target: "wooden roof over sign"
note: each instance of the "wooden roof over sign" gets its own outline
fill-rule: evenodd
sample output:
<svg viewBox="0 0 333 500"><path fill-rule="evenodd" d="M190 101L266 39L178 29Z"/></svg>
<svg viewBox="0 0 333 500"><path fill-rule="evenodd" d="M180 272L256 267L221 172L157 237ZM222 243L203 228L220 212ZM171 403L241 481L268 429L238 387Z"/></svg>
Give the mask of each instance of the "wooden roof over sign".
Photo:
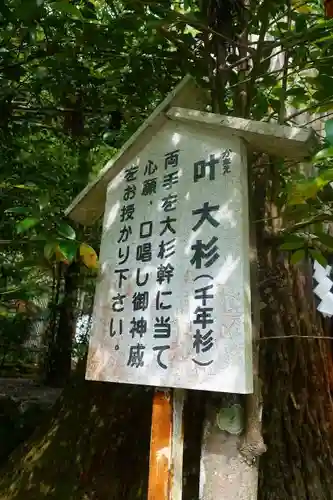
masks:
<svg viewBox="0 0 333 500"><path fill-rule="evenodd" d="M235 117L204 112L207 102L206 93L198 87L192 77L186 76L155 110L124 145L120 150L105 166L94 181L86 186L66 210L66 214L72 219L86 226L92 224L103 215L108 184L121 170L139 154L169 119L212 130L222 135L228 133L243 138L252 150L299 161L307 157L313 151L316 144L315 132L309 128L302 128L279 125L275 123L261 122Z"/></svg>

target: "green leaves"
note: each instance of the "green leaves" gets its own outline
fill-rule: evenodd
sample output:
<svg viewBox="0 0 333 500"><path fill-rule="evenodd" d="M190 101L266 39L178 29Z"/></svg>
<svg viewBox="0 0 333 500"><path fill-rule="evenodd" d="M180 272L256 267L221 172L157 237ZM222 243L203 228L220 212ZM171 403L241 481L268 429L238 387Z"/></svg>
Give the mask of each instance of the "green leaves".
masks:
<svg viewBox="0 0 333 500"><path fill-rule="evenodd" d="M29 217L28 217L19 222L16 226L16 230L18 234L24 233L25 232L36 226L38 223L39 225L40 220L39 218Z"/></svg>
<svg viewBox="0 0 333 500"><path fill-rule="evenodd" d="M48 206L50 199L49 193L45 192L44 193L40 195L39 200L39 207L40 211L42 211Z"/></svg>
<svg viewBox="0 0 333 500"><path fill-rule="evenodd" d="M61 223L57 223L57 230L60 235L71 240L73 240L76 238L76 234L73 228L66 223L64 222L59 222Z"/></svg>
<svg viewBox="0 0 333 500"><path fill-rule="evenodd" d="M284 243L279 246L280 251L292 251L290 259L290 263L294 264L301 260L305 258L307 246L307 242L303 236L294 234L290 234L285 237Z"/></svg>
<svg viewBox="0 0 333 500"><path fill-rule="evenodd" d="M327 260L324 254L333 252L333 237L322 230L318 229L312 233L311 232L305 233L287 235L284 242L278 247L282 251L291 251L290 262L291 264L295 264L309 257L317 261L324 266L327 265Z"/></svg>
<svg viewBox="0 0 333 500"><path fill-rule="evenodd" d="M325 137L328 143L333 146L333 119L330 119L325 122Z"/></svg>
<svg viewBox="0 0 333 500"><path fill-rule="evenodd" d="M6 209L5 212L6 213L20 214L25 215L30 214L31 211L30 208L26 207L18 206L16 207L14 207Z"/></svg>
<svg viewBox="0 0 333 500"><path fill-rule="evenodd" d="M327 260L322 253L316 250L312 249L310 249L309 252L310 256L320 264L325 267L327 266Z"/></svg>
<svg viewBox="0 0 333 500"><path fill-rule="evenodd" d="M288 205L297 205L305 203L305 201L311 198L315 198L317 195L319 190L321 190L329 181L328 179L324 180L322 176L319 176L306 179L302 179L293 183L290 187L288 195Z"/></svg>
<svg viewBox="0 0 333 500"><path fill-rule="evenodd" d="M306 253L304 249L300 249L296 251L291 255L291 256L290 260L291 264L296 264L300 261L304 259L306 257Z"/></svg>
<svg viewBox="0 0 333 500"><path fill-rule="evenodd" d="M43 231L32 236L32 238L39 240L48 239L54 239L54 236L60 237L60 236L69 240L75 240L76 234L74 230L70 225L58 218L58 220L53 220L54 216L44 212L45 208L49 205L49 197L48 193L43 193L39 198L39 206L36 208L24 207L20 206L9 208L4 212L21 215L27 215L29 216L16 223L16 233L21 234L27 232L41 223L43 227ZM52 226L56 226L56 235L54 233Z"/></svg>
<svg viewBox="0 0 333 500"><path fill-rule="evenodd" d="M279 246L280 250L294 250L299 249L304 246L304 240L300 238L295 236L295 237L292 236L288 238L286 242Z"/></svg>
<svg viewBox="0 0 333 500"><path fill-rule="evenodd" d="M68 262L72 262L74 259L78 250L79 246L80 245L76 242L69 241L59 242L59 249L60 251Z"/></svg>
<svg viewBox="0 0 333 500"><path fill-rule="evenodd" d="M328 249L332 252L333 250L333 236L330 235L322 231L317 231L313 234L318 237L320 243L322 243Z"/></svg>
<svg viewBox="0 0 333 500"><path fill-rule="evenodd" d="M63 14L65 14L69 15L74 18L82 20L84 18L83 17L80 10L74 5L68 1L57 1L50 4L52 8Z"/></svg>
<svg viewBox="0 0 333 500"><path fill-rule="evenodd" d="M44 247L44 257L49 261L55 260L69 264L74 260L77 253L79 247L79 243L74 241L66 240L62 240L58 241L54 240L54 241L47 243Z"/></svg>
<svg viewBox="0 0 333 500"><path fill-rule="evenodd" d="M51 243L47 243L44 247L44 256L49 262L51 259L55 252L57 244L56 242L49 242Z"/></svg>
<svg viewBox="0 0 333 500"><path fill-rule="evenodd" d="M315 164L329 158L333 158L333 147L329 147L321 150L314 156L312 161Z"/></svg>

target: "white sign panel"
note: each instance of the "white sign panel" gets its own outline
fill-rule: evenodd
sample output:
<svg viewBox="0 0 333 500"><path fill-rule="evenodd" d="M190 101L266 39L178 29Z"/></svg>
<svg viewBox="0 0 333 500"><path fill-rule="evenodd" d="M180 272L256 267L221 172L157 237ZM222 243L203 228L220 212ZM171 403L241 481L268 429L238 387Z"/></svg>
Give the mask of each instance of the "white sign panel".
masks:
<svg viewBox="0 0 333 500"><path fill-rule="evenodd" d="M252 392L252 371L250 307L247 179L245 149L239 139L234 137L225 138L185 125L168 122L149 144L109 185L106 206L100 259L101 271L97 287L86 377L94 380L239 393Z"/></svg>

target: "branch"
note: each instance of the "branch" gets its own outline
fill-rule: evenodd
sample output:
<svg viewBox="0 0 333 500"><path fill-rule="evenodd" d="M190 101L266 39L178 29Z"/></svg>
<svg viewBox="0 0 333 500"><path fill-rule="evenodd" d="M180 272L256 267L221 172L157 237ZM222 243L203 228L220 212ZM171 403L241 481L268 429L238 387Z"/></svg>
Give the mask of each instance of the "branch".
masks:
<svg viewBox="0 0 333 500"><path fill-rule="evenodd" d="M286 110L287 88L288 83L289 63L289 52L287 49L284 54L282 81L280 100L280 104L279 123L283 124L285 120ZM291 2L292 1L288 0L287 4L288 6L287 20L288 26L288 30L292 29L291 28Z"/></svg>
<svg viewBox="0 0 333 500"><path fill-rule="evenodd" d="M226 36L221 33L216 31L208 26L202 23L196 19L184 14L174 11L165 9L169 16L171 18L175 18L173 22L172 20L168 21L166 17L165 20L166 24L172 25L175 20L176 21L181 22L193 27L200 28L200 31L204 32L208 32L215 36L220 38L227 42L231 45L236 45L245 49L250 53L253 54L255 51L246 44L244 44ZM143 2L143 0L132 0L136 3L138 3L146 5L146 2ZM159 6L161 5L157 2L149 2L154 3Z"/></svg>
<svg viewBox="0 0 333 500"><path fill-rule="evenodd" d="M302 109L302 110L295 112L286 117L285 122L286 122L295 118L309 111L311 111L320 106L333 103L333 101L331 98L327 98L319 103L314 104Z"/></svg>
<svg viewBox="0 0 333 500"><path fill-rule="evenodd" d="M261 23L257 45L257 49L254 56L253 61L253 66L252 70L250 74L250 81L248 85L247 94L247 106L246 113L247 117L250 113L250 110L252 103L256 81L259 74L262 53L263 51L265 38L267 31L269 23L269 16L270 0L263 0L261 7L263 14L264 18Z"/></svg>
<svg viewBox="0 0 333 500"><path fill-rule="evenodd" d="M317 117L313 119L312 119L304 124L303 127L305 127L309 125L318 120L322 120L324 118L328 118L328 117L333 115L333 110L332 112L326 113L325 116Z"/></svg>

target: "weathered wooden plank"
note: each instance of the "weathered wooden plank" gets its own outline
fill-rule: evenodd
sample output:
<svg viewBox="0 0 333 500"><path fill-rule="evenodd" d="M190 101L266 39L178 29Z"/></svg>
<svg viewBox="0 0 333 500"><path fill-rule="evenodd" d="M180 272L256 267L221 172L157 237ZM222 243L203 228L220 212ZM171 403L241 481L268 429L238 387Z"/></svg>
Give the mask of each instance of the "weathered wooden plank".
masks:
<svg viewBox="0 0 333 500"><path fill-rule="evenodd" d="M184 407L185 391L181 389L171 390L162 390L156 389L153 401L150 457L149 480L148 500L182 500L183 460L184 435L183 430L183 411Z"/></svg>
<svg viewBox="0 0 333 500"><path fill-rule="evenodd" d="M148 500L170 500L170 493L171 483L170 479L171 467L172 433L172 390L159 390L157 389L154 394L153 403L151 432L150 455L148 492Z"/></svg>
<svg viewBox="0 0 333 500"><path fill-rule="evenodd" d="M173 417L172 440L172 451L171 474L171 492L170 500L182 500L183 482L183 463L184 441L183 416L185 395L185 390L181 389L173 389Z"/></svg>

